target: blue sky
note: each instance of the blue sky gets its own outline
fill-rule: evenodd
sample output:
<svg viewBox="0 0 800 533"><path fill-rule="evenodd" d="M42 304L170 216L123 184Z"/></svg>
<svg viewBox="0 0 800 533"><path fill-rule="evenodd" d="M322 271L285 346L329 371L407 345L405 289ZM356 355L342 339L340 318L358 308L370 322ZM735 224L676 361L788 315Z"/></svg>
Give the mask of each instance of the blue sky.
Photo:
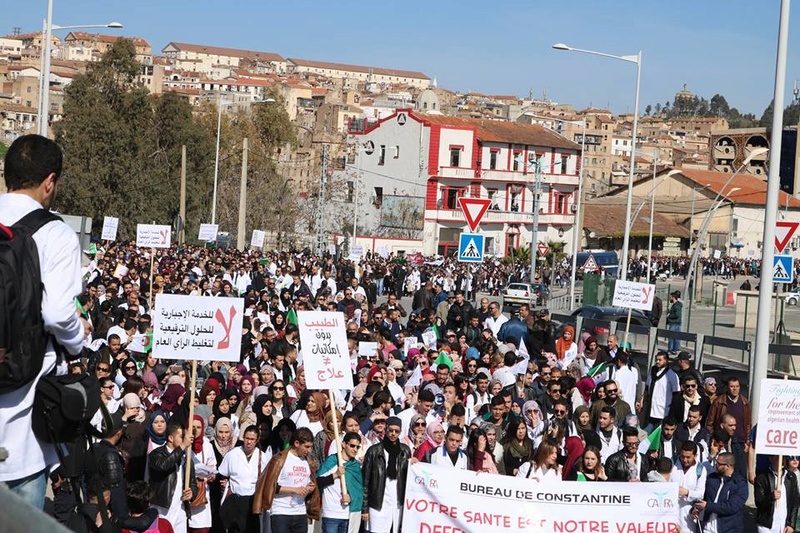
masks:
<svg viewBox="0 0 800 533"><path fill-rule="evenodd" d="M546 1L535 0L451 1L400 3L308 0L304 2L175 0L54 0L54 24L65 25L122 21L121 35L145 37L158 53L170 40L275 52L285 56L421 71L437 79L441 88L490 94L546 95L553 100L581 107L592 105L620 112L633 109L635 66L621 61L550 49L553 43L563 42L575 47L624 55L643 50L641 106L669 101L685 82L693 93L709 98L716 93L725 95L730 105L759 116L772 97L780 0L576 0ZM41 28L48 0L8 0L3 8L1 34L10 33L16 25L29 32ZM800 15L796 4L790 31L786 102L790 102L792 81L800 78L797 34Z"/></svg>

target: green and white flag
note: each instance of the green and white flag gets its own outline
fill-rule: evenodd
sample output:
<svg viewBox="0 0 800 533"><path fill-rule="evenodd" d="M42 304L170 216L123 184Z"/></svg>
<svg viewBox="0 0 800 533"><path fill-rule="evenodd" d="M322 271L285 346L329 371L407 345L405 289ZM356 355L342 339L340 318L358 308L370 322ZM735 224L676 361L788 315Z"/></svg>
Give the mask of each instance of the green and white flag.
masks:
<svg viewBox="0 0 800 533"><path fill-rule="evenodd" d="M131 352L142 353L148 353L152 350L153 338L153 333L140 334L138 333L133 336L131 341L126 348Z"/></svg>
<svg viewBox="0 0 800 533"><path fill-rule="evenodd" d="M662 427L659 425L640 443L638 451L644 454L648 453L649 451L653 451L657 450L660 446L661 442L661 437Z"/></svg>
<svg viewBox="0 0 800 533"><path fill-rule="evenodd" d="M593 377L601 374L607 370L610 366L610 362L604 362L596 365L589 369L586 376Z"/></svg>
<svg viewBox="0 0 800 533"><path fill-rule="evenodd" d="M589 481L583 473L579 471L578 473L577 471L577 477L576 481L583 482Z"/></svg>

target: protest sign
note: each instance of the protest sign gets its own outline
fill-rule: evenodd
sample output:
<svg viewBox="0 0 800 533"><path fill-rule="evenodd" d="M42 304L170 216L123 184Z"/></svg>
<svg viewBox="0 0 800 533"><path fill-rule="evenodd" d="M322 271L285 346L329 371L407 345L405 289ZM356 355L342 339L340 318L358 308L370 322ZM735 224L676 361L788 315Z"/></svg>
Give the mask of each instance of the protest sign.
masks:
<svg viewBox="0 0 800 533"><path fill-rule="evenodd" d="M756 453L767 455L800 455L800 382L794 381L774 379L763 379L761 383L758 419L758 429L756 433Z"/></svg>
<svg viewBox="0 0 800 533"><path fill-rule="evenodd" d="M403 352L405 358L409 357L408 356L408 351L413 348L416 348L418 344L418 340L415 335L404 339Z"/></svg>
<svg viewBox="0 0 800 533"><path fill-rule="evenodd" d="M205 242L212 242L216 240L219 226L216 224L200 224L198 238L198 240Z"/></svg>
<svg viewBox="0 0 800 533"><path fill-rule="evenodd" d="M158 294L156 298L153 314L153 349L155 357L170 359L212 361L240 361L241 331L243 316L243 299L235 298Z"/></svg>
<svg viewBox="0 0 800 533"><path fill-rule="evenodd" d="M252 248L260 248L264 246L265 236L265 232L261 230L253 230L251 238L251 242L250 244Z"/></svg>
<svg viewBox="0 0 800 533"><path fill-rule="evenodd" d="M145 224L137 224L137 232L136 243L137 247L150 248L169 248L171 244L171 227L167 225Z"/></svg>
<svg viewBox="0 0 800 533"><path fill-rule="evenodd" d="M430 349L436 349L437 341L437 337L435 331L426 331L422 333L422 338L424 345Z"/></svg>
<svg viewBox="0 0 800 533"><path fill-rule="evenodd" d="M613 305L617 307L631 308L646 311L651 311L655 295L655 285L620 280L616 280L613 299Z"/></svg>
<svg viewBox="0 0 800 533"><path fill-rule="evenodd" d="M119 219L114 217L106 216L104 218L101 236L101 240L108 240L112 241L116 240L118 228Z"/></svg>
<svg viewBox="0 0 800 533"><path fill-rule="evenodd" d="M345 390L352 390L353 384L345 325L346 321L343 314L339 312L309 311L298 311L298 316L300 339L302 348L307 388L318 390L328 389Z"/></svg>
<svg viewBox="0 0 800 533"><path fill-rule="evenodd" d="M539 482L535 480L460 470L421 463L409 464L401 531L420 533L453 532L488 533L530 533L557 532L580 533L598 532L611 533L641 533L645 532L680 533L677 483L623 483L619 482L589 483L553 481Z"/></svg>
<svg viewBox="0 0 800 533"><path fill-rule="evenodd" d="M358 355L364 357L371 357L375 356L378 350L378 342L359 342L358 347Z"/></svg>

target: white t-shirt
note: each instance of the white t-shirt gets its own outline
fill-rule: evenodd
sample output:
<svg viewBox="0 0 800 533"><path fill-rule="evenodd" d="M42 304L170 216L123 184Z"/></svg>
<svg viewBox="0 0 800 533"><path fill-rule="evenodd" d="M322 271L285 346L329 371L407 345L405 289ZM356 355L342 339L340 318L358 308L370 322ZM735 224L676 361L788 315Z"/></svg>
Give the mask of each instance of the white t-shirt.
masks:
<svg viewBox="0 0 800 533"><path fill-rule="evenodd" d="M307 486L311 481L311 471L308 463L306 459L298 457L294 453L288 452L285 462L278 477L277 484L283 487L288 487L297 488ZM296 494L284 495L276 494L273 500L271 511L273 515L290 515L294 516L306 514L305 498Z"/></svg>
<svg viewBox="0 0 800 533"><path fill-rule="evenodd" d="M339 479L334 479L334 483L324 489L322 497L322 515L327 518L342 519L348 519L350 514L349 505L342 505L341 500L342 495L341 490L341 483ZM338 463L334 467L322 473L322 476L332 475L338 468Z"/></svg>

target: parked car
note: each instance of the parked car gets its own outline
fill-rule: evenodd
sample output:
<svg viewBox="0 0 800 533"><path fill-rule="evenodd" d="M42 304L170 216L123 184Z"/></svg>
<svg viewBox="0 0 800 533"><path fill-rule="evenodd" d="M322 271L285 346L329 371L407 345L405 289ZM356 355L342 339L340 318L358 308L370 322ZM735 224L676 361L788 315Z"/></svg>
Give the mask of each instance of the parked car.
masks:
<svg viewBox="0 0 800 533"><path fill-rule="evenodd" d="M800 301L800 292L786 292L781 295L787 304L792 306L797 305Z"/></svg>
<svg viewBox="0 0 800 533"><path fill-rule="evenodd" d="M511 283L503 290L503 310L512 312L519 308L523 303L532 306L544 305L550 293L548 288L544 284L538 283L531 284L527 283Z"/></svg>

